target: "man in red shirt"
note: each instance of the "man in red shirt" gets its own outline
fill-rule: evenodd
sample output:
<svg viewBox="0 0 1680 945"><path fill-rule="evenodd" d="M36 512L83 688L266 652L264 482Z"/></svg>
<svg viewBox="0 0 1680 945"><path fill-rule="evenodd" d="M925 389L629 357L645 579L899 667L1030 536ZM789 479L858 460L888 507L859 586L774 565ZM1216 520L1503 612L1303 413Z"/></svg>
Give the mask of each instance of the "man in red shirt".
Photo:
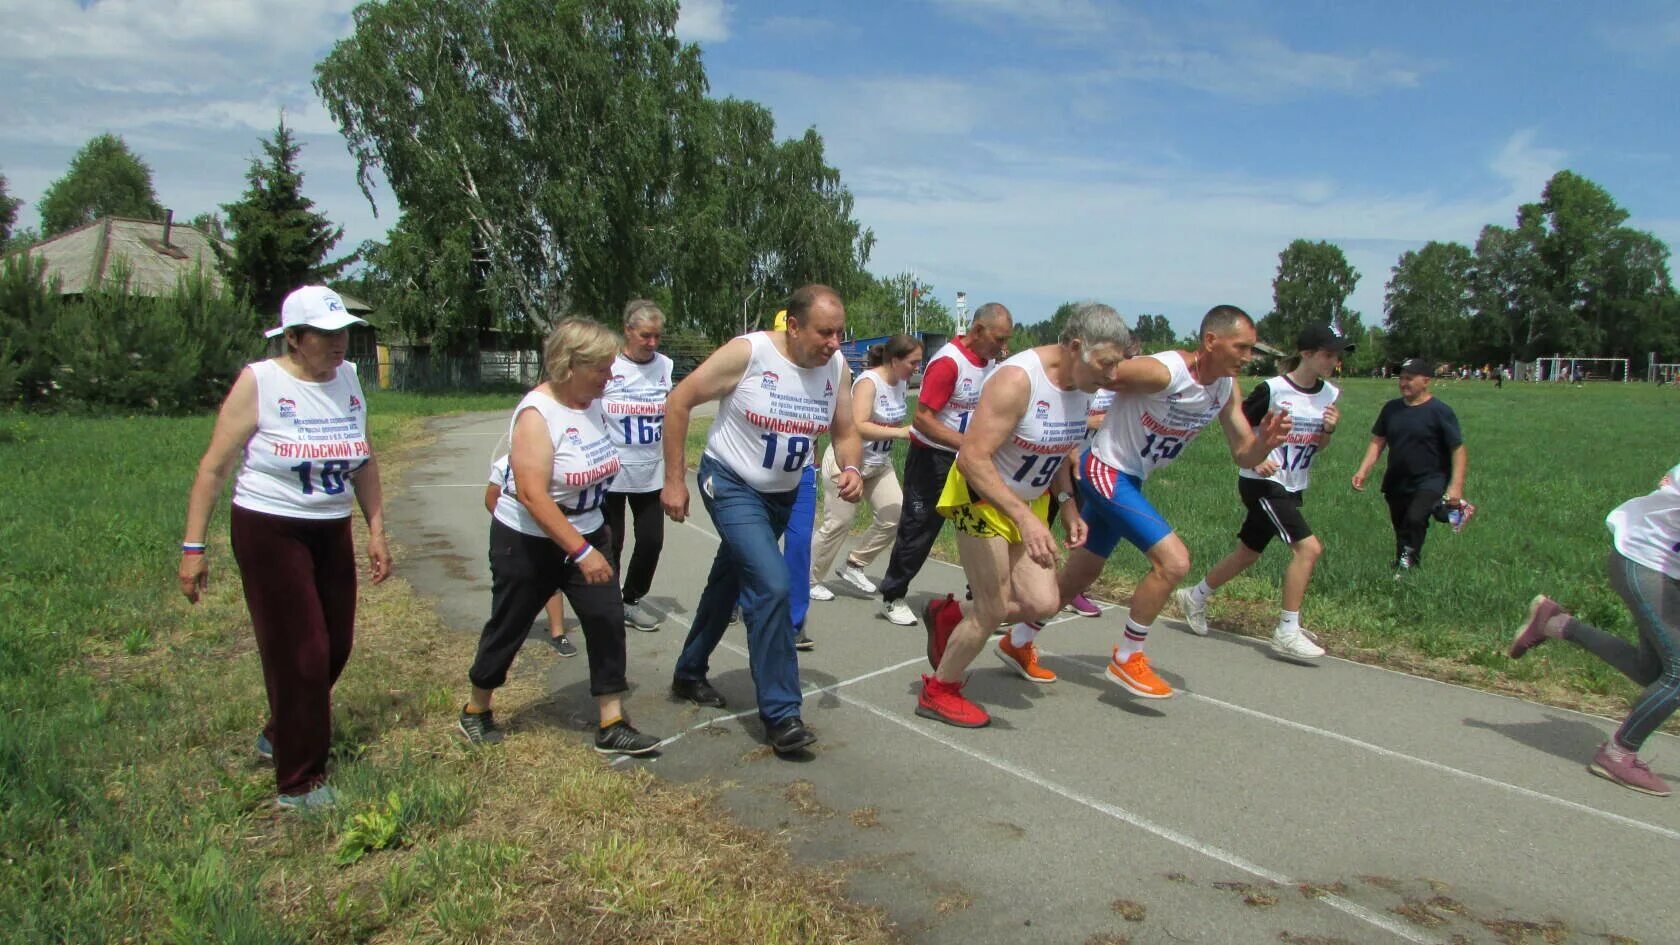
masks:
<svg viewBox="0 0 1680 945"><path fill-rule="evenodd" d="M911 443L904 466L904 500L896 539L880 589L883 598L882 615L895 624L912 627L917 619L904 602L910 583L925 562L944 522L935 508L989 370L1005 355L1012 332L1012 317L1006 306L993 302L980 306L967 333L942 346L927 363L912 420Z"/></svg>

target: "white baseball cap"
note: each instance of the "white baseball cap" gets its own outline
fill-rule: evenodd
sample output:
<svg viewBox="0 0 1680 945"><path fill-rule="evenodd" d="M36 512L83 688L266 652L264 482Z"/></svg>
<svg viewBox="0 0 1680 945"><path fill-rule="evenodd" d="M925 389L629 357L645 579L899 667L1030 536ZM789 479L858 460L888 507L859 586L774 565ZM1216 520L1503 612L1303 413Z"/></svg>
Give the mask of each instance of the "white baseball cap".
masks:
<svg viewBox="0 0 1680 945"><path fill-rule="evenodd" d="M337 331L353 325L367 325L366 321L349 313L340 296L328 287L318 285L301 287L288 295L282 305L280 326L267 330L264 337L273 338L292 328L306 327L322 331Z"/></svg>

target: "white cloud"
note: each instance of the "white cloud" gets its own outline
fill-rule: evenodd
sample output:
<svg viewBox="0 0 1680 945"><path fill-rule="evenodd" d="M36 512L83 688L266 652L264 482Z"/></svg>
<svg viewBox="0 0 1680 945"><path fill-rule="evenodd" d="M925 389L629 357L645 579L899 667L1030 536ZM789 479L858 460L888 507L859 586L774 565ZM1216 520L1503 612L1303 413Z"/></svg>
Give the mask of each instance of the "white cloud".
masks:
<svg viewBox="0 0 1680 945"><path fill-rule="evenodd" d="M683 41L699 43L719 43L727 41L730 35L728 18L731 11L730 5L720 0L682 0L676 32Z"/></svg>

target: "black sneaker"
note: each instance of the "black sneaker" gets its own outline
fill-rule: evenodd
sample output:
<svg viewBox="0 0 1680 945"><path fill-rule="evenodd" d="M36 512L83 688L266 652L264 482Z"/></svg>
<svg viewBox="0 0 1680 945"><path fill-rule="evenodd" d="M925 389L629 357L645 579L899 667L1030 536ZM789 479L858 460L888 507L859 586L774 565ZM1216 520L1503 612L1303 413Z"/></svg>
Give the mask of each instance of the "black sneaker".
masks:
<svg viewBox="0 0 1680 945"><path fill-rule="evenodd" d="M791 754L802 750L817 741L817 735L805 727L801 719L796 716L766 726L766 737L774 752L781 755Z"/></svg>
<svg viewBox="0 0 1680 945"><path fill-rule="evenodd" d="M505 733L494 723L493 712L488 710L481 713L469 713L464 708L458 721L458 731L468 742L475 745L486 744L497 744L503 741Z"/></svg>
<svg viewBox="0 0 1680 945"><path fill-rule="evenodd" d="M549 645L558 655L565 658L575 657L578 653L578 649L567 634L563 634L557 637L549 637Z"/></svg>
<svg viewBox="0 0 1680 945"><path fill-rule="evenodd" d="M605 728L597 728L594 747L598 753L635 756L644 755L656 750L661 742L659 738L639 731L623 718Z"/></svg>
<svg viewBox="0 0 1680 945"><path fill-rule="evenodd" d="M704 679L697 680L673 679L671 687L673 697L707 707L724 708L727 704L725 698Z"/></svg>
<svg viewBox="0 0 1680 945"><path fill-rule="evenodd" d="M815 643L802 628L796 639L795 646L796 650L803 651L809 651L814 650Z"/></svg>

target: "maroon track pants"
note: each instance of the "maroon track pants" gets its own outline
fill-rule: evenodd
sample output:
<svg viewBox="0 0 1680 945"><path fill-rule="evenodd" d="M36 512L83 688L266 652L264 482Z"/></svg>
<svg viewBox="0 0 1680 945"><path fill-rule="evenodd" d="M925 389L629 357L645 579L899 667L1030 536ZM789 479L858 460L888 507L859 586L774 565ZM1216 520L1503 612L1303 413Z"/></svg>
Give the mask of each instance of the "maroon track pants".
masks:
<svg viewBox="0 0 1680 945"><path fill-rule="evenodd" d="M273 746L278 793L290 796L307 792L324 780L331 736L331 692L352 650L357 583L350 519L308 520L260 513L233 506L230 519L231 546L240 571L262 665L270 712L264 732Z"/></svg>

